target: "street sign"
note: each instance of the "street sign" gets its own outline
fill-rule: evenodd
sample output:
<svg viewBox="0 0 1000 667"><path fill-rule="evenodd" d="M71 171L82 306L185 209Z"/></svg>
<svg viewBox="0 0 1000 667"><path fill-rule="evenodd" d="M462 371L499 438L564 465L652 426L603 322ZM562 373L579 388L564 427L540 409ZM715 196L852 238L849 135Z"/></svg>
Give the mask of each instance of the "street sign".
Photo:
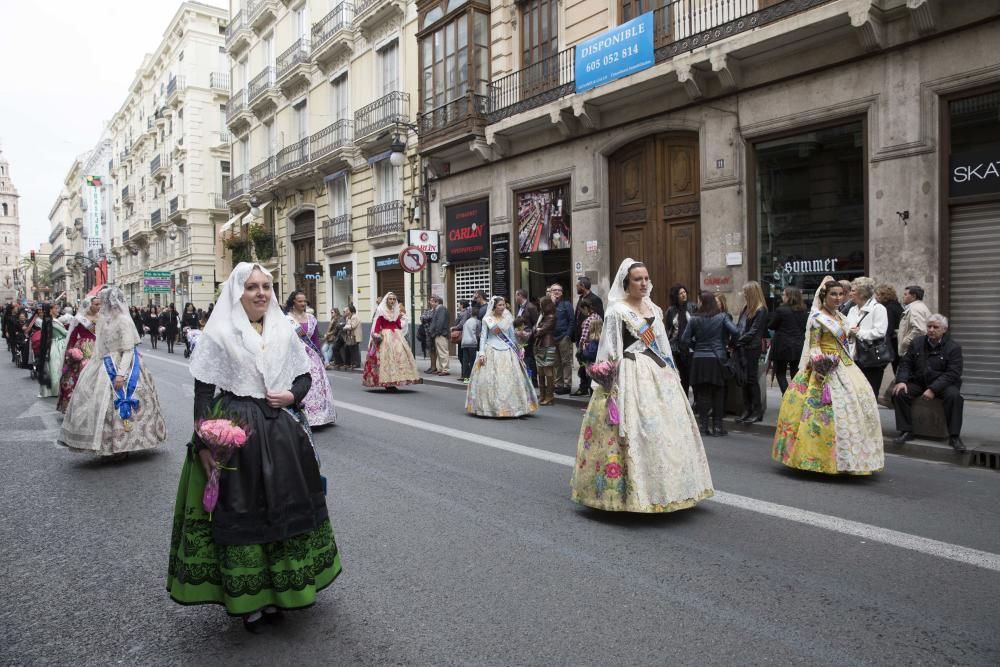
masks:
<svg viewBox="0 0 1000 667"><path fill-rule="evenodd" d="M172 275L170 272L156 271L143 271L143 292L149 294L166 294L171 292L172 286Z"/></svg>
<svg viewBox="0 0 1000 667"><path fill-rule="evenodd" d="M425 253L429 262L436 263L439 261L439 232L436 230L412 229L408 231L408 242L410 246L415 246Z"/></svg>
<svg viewBox="0 0 1000 667"><path fill-rule="evenodd" d="M415 273L420 271L426 266L427 260L427 256L420 248L411 245L401 251L399 258L401 268L408 273Z"/></svg>

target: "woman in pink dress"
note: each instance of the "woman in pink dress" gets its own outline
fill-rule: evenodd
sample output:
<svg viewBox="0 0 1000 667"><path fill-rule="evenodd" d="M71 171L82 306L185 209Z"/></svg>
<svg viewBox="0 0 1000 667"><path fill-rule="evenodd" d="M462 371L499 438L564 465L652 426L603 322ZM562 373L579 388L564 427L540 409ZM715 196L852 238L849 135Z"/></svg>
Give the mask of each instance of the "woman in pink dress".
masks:
<svg viewBox="0 0 1000 667"><path fill-rule="evenodd" d="M60 382L60 391L56 409L61 413L65 413L81 373L87 364L93 353L94 348L97 316L100 311L101 303L100 297L95 296L89 302L87 310L76 315L70 329Z"/></svg>
<svg viewBox="0 0 1000 667"><path fill-rule="evenodd" d="M383 387L392 392L400 385L416 384L423 383L418 374L413 354L403 335L406 324L406 317L402 312L396 296L393 292L387 292L379 302L374 319L363 376L363 387Z"/></svg>
<svg viewBox="0 0 1000 667"><path fill-rule="evenodd" d="M317 329L318 323L313 314L307 312L308 303L304 292L297 290L292 292L286 303L286 314L293 325L300 341L304 344L310 363L311 387L303 401L303 410L311 427L315 427L335 423L337 415L332 398L332 389L322 356Z"/></svg>

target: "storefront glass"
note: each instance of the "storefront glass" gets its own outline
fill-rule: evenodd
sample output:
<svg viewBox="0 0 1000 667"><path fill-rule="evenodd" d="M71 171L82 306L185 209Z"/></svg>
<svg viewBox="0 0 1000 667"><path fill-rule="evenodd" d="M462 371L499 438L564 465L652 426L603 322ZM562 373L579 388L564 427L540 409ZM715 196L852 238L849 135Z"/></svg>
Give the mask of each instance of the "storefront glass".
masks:
<svg viewBox="0 0 1000 667"><path fill-rule="evenodd" d="M520 286L528 291L530 297L537 298L543 296L547 287L555 282L562 284L565 294L572 294L571 219L568 199L564 196L568 189L566 183L522 192L516 194L519 269Z"/></svg>
<svg viewBox="0 0 1000 667"><path fill-rule="evenodd" d="M756 211L758 274L765 293L772 306L779 302L785 286L799 287L808 301L824 276L849 280L865 274L866 254L865 221L865 165L863 124L859 122L813 130L792 136L757 143L754 147L756 162Z"/></svg>
<svg viewBox="0 0 1000 667"><path fill-rule="evenodd" d="M352 265L349 261L345 263L329 264L330 295L331 293L331 308L337 308L342 311L348 305L353 303L353 278Z"/></svg>

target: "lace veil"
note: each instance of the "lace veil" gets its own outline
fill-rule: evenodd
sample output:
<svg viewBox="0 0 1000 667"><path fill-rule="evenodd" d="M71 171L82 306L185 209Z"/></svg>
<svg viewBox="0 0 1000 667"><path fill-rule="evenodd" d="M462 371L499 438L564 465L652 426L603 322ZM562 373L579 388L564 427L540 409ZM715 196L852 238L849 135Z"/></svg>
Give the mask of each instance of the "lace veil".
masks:
<svg viewBox="0 0 1000 667"><path fill-rule="evenodd" d="M101 306L97 319L97 323L95 347L97 355L102 357L109 354L130 351L141 341L134 323L129 315L127 302L123 291L118 286L110 286L103 289L100 294Z"/></svg>
<svg viewBox="0 0 1000 667"><path fill-rule="evenodd" d="M821 281L815 292L810 311L810 315L807 321L803 346L798 366L800 370L806 368L810 359L810 352L811 348L810 343L812 329L820 325L816 322L815 315L821 311L822 307L822 302L821 293L824 285L828 282L836 280L831 276L827 275Z"/></svg>
<svg viewBox="0 0 1000 667"><path fill-rule="evenodd" d="M505 309L504 313L499 319L495 316L494 312L497 301L505 297L500 296L494 296L490 298L487 314L483 321L484 324L489 330L496 326L505 331L513 326L513 316L509 308Z"/></svg>
<svg viewBox="0 0 1000 667"><path fill-rule="evenodd" d="M622 322L630 317L631 310L625 303L626 292L624 282L629 272L630 267L639 261L626 257L621 263L610 287L601 338L598 346L597 361L620 360L624 353L621 332ZM662 310L652 302L651 297L647 296L642 300L654 314L653 330L660 353L672 361L671 351L663 320ZM630 350L645 347L639 340L628 346ZM650 283L650 293L652 290L652 283Z"/></svg>
<svg viewBox="0 0 1000 667"><path fill-rule="evenodd" d="M264 398L267 391L284 391L290 389L295 378L310 371L309 359L295 332L282 312L273 293L263 321L263 331L260 335L252 326L240 300L243 294L245 283L255 268L271 279L271 274L258 264L244 262L237 265L223 286L217 303L192 356L189 372L199 381L211 384L239 396Z"/></svg>

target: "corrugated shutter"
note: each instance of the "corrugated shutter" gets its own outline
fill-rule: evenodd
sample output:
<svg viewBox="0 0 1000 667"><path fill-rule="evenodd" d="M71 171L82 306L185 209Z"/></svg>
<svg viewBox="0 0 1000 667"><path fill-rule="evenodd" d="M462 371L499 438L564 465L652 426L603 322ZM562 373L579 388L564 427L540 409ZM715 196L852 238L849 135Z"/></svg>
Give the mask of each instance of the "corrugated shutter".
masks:
<svg viewBox="0 0 1000 667"><path fill-rule="evenodd" d="M997 279L1000 266L1000 201L985 204L953 206L950 213L950 277L949 310L950 332L963 348L964 366L962 391L965 396L976 396L1000 399L1000 310L997 306Z"/></svg>
<svg viewBox="0 0 1000 667"><path fill-rule="evenodd" d="M466 300L471 300L477 290L483 289L489 297L491 288L490 281L490 268L488 263L474 262L455 264L455 301Z"/></svg>

